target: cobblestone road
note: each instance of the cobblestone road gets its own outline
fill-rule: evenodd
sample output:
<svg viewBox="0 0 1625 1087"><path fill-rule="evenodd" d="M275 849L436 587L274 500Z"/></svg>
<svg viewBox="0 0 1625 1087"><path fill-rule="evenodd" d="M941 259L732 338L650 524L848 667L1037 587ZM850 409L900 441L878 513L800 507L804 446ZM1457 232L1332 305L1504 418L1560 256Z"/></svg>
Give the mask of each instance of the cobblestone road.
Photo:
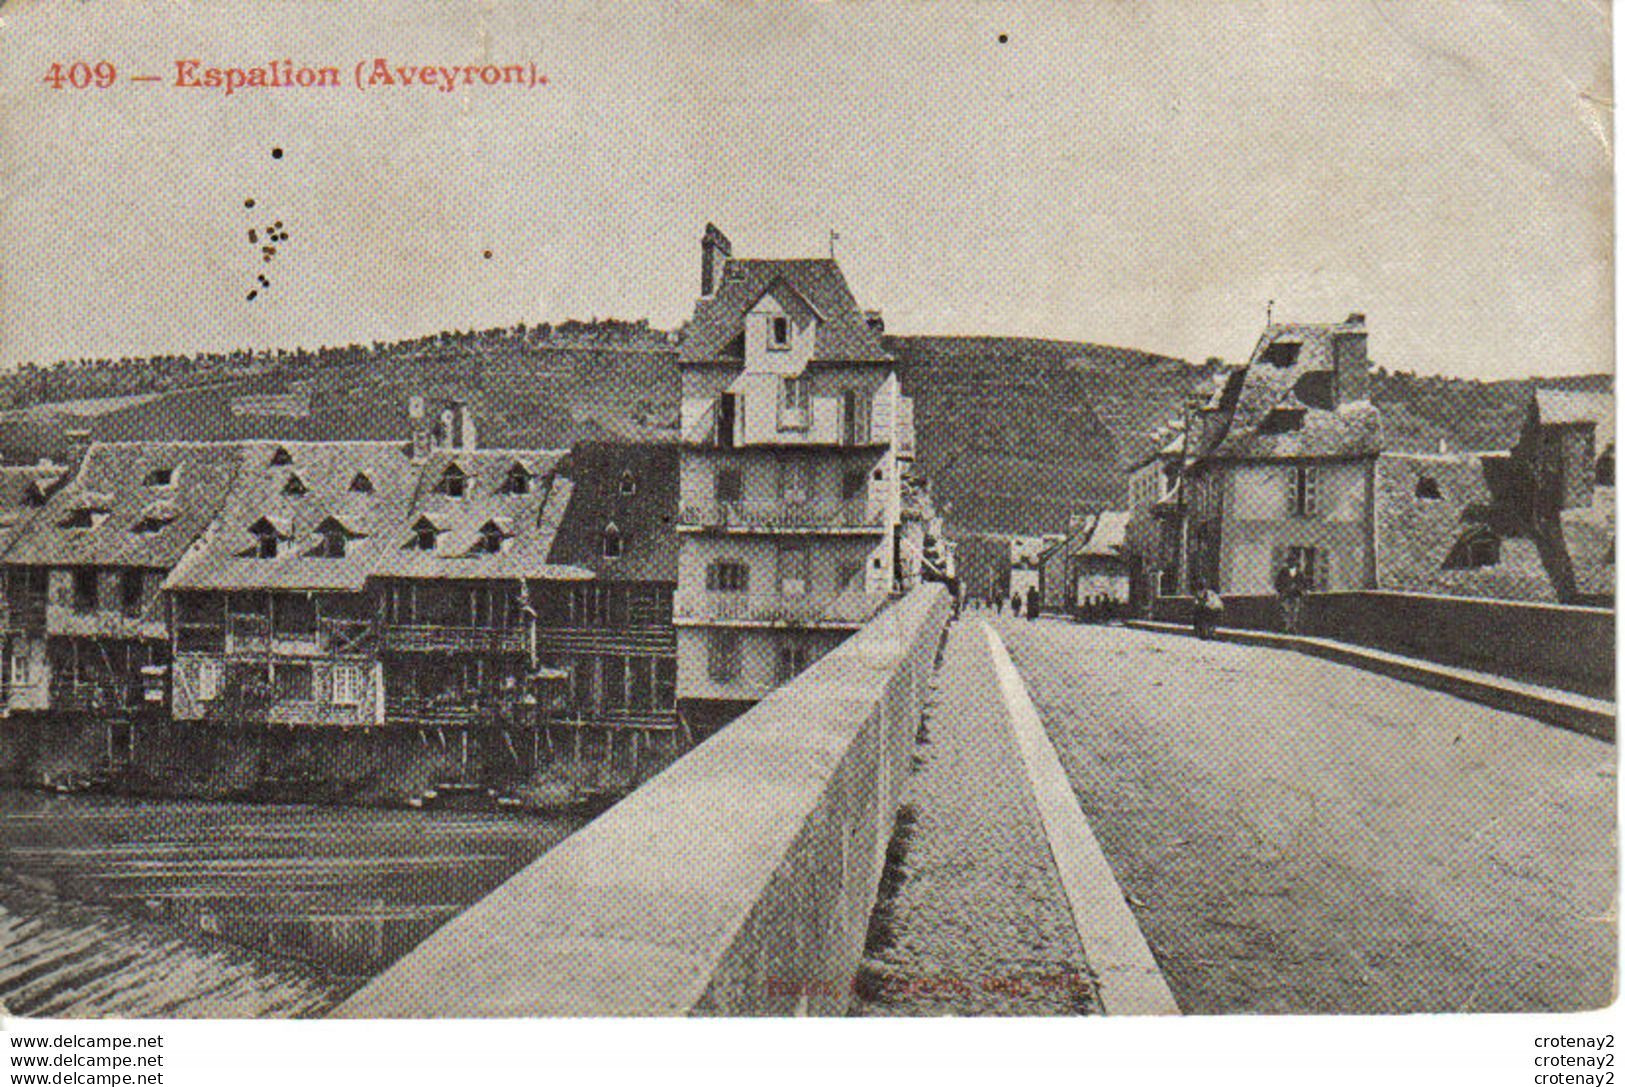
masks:
<svg viewBox="0 0 1625 1087"><path fill-rule="evenodd" d="M1183 1010L1193 1012L1396 1012L1583 1009L1611 1002L1616 974L1615 750L1612 745L1347 667L1287 652L1122 629L1004 618L997 622L1051 734L1074 789Z"/></svg>
<svg viewBox="0 0 1625 1087"><path fill-rule="evenodd" d="M866 1015L985 1014L1068 1015L1092 1012L1092 987L1000 693L982 626L972 619L952 626L914 772L903 794L902 830L893 848L903 854L889 872L892 886L883 888L856 1013Z"/></svg>

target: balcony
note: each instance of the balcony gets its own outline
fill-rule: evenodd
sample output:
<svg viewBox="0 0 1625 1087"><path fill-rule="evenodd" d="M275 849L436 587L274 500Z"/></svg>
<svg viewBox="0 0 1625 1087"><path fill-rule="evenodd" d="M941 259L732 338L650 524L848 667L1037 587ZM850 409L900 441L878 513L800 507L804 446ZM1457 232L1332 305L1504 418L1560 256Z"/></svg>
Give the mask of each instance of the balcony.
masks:
<svg viewBox="0 0 1625 1087"><path fill-rule="evenodd" d="M678 594L675 601L675 624L679 626L711 625L756 627L855 628L862 626L890 599L888 594L857 592L792 595L709 592Z"/></svg>
<svg viewBox="0 0 1625 1087"><path fill-rule="evenodd" d="M686 505L679 510L678 530L742 533L802 533L877 534L883 531L883 510L878 504L872 507L867 502L854 500L832 505L740 502Z"/></svg>
<svg viewBox="0 0 1625 1087"><path fill-rule="evenodd" d="M522 629L504 629L426 624L395 624L384 627L383 648L388 652L467 654L524 654L528 649L526 631Z"/></svg>

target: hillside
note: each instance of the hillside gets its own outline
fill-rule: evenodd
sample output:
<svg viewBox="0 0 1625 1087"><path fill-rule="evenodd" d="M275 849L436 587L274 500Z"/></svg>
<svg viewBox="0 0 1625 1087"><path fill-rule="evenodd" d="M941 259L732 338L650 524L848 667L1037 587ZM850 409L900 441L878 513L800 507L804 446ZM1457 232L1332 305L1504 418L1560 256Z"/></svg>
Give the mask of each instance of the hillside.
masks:
<svg viewBox="0 0 1625 1087"><path fill-rule="evenodd" d="M110 366L79 364L13 376L3 387L19 407L0 413L0 459L17 464L66 453L68 432L82 429L97 439L353 438L402 439L407 436L406 404L413 394L455 388L475 404L482 445L556 449L586 437L655 442L674 438L678 390L673 338L640 322L571 323L556 329L501 329L443 334L414 341L209 359L190 369L184 359L124 360ZM958 535L1061 531L1072 512L1123 506L1126 488L1124 469L1150 449L1157 429L1179 414L1184 398L1216 368L1130 349L1032 338L890 336L904 391L915 398L919 473L930 479L938 507ZM1389 447L1414 451L1504 449L1514 440L1536 380L1489 382L1419 376L1376 368L1372 395L1383 411ZM1542 386L1609 390L1611 375L1541 381Z"/></svg>

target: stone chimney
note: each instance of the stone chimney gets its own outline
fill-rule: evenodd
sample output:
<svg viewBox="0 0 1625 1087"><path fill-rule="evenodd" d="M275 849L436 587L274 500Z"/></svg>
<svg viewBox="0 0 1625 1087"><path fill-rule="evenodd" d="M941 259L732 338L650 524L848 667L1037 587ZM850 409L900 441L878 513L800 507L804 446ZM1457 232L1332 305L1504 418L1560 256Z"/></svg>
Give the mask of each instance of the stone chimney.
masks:
<svg viewBox="0 0 1625 1087"><path fill-rule="evenodd" d="M723 266L731 255L731 242L713 223L707 223L702 240L702 258L701 291L702 297L710 297L714 295L721 281L721 272Z"/></svg>
<svg viewBox="0 0 1625 1087"><path fill-rule="evenodd" d="M1351 313L1347 320L1333 329L1333 352L1336 386L1333 402L1335 406L1370 400L1370 386L1367 350L1367 332L1364 313Z"/></svg>
<svg viewBox="0 0 1625 1087"><path fill-rule="evenodd" d="M433 435L434 423L430 420L426 398L420 395L413 395L409 401L409 413L411 433L411 444L410 451L413 461L420 462L426 460L434 445Z"/></svg>
<svg viewBox="0 0 1625 1087"><path fill-rule="evenodd" d="M475 415L467 401L460 399L453 399L448 401L444 416L443 437L446 448L456 451L471 452L478 448L475 420Z"/></svg>
<svg viewBox="0 0 1625 1087"><path fill-rule="evenodd" d="M64 432L65 443L64 454L68 469L76 472L83 461L91 442L91 432L87 429L69 429Z"/></svg>

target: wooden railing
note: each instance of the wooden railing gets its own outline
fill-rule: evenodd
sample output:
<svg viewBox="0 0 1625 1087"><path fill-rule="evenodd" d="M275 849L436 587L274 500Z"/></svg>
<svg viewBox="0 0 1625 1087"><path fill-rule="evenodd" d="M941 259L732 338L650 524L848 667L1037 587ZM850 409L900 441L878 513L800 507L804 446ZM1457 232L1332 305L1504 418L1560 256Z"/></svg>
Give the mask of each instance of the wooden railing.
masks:
<svg viewBox="0 0 1625 1087"><path fill-rule="evenodd" d="M383 649L393 652L459 653L525 653L528 647L526 631L522 629L503 629L422 624L390 624L383 629Z"/></svg>
<svg viewBox="0 0 1625 1087"><path fill-rule="evenodd" d="M835 505L741 502L684 505L679 511L678 522L680 527L752 531L793 531L847 529L880 529L884 512L878 505L872 508L866 501L850 500Z"/></svg>

